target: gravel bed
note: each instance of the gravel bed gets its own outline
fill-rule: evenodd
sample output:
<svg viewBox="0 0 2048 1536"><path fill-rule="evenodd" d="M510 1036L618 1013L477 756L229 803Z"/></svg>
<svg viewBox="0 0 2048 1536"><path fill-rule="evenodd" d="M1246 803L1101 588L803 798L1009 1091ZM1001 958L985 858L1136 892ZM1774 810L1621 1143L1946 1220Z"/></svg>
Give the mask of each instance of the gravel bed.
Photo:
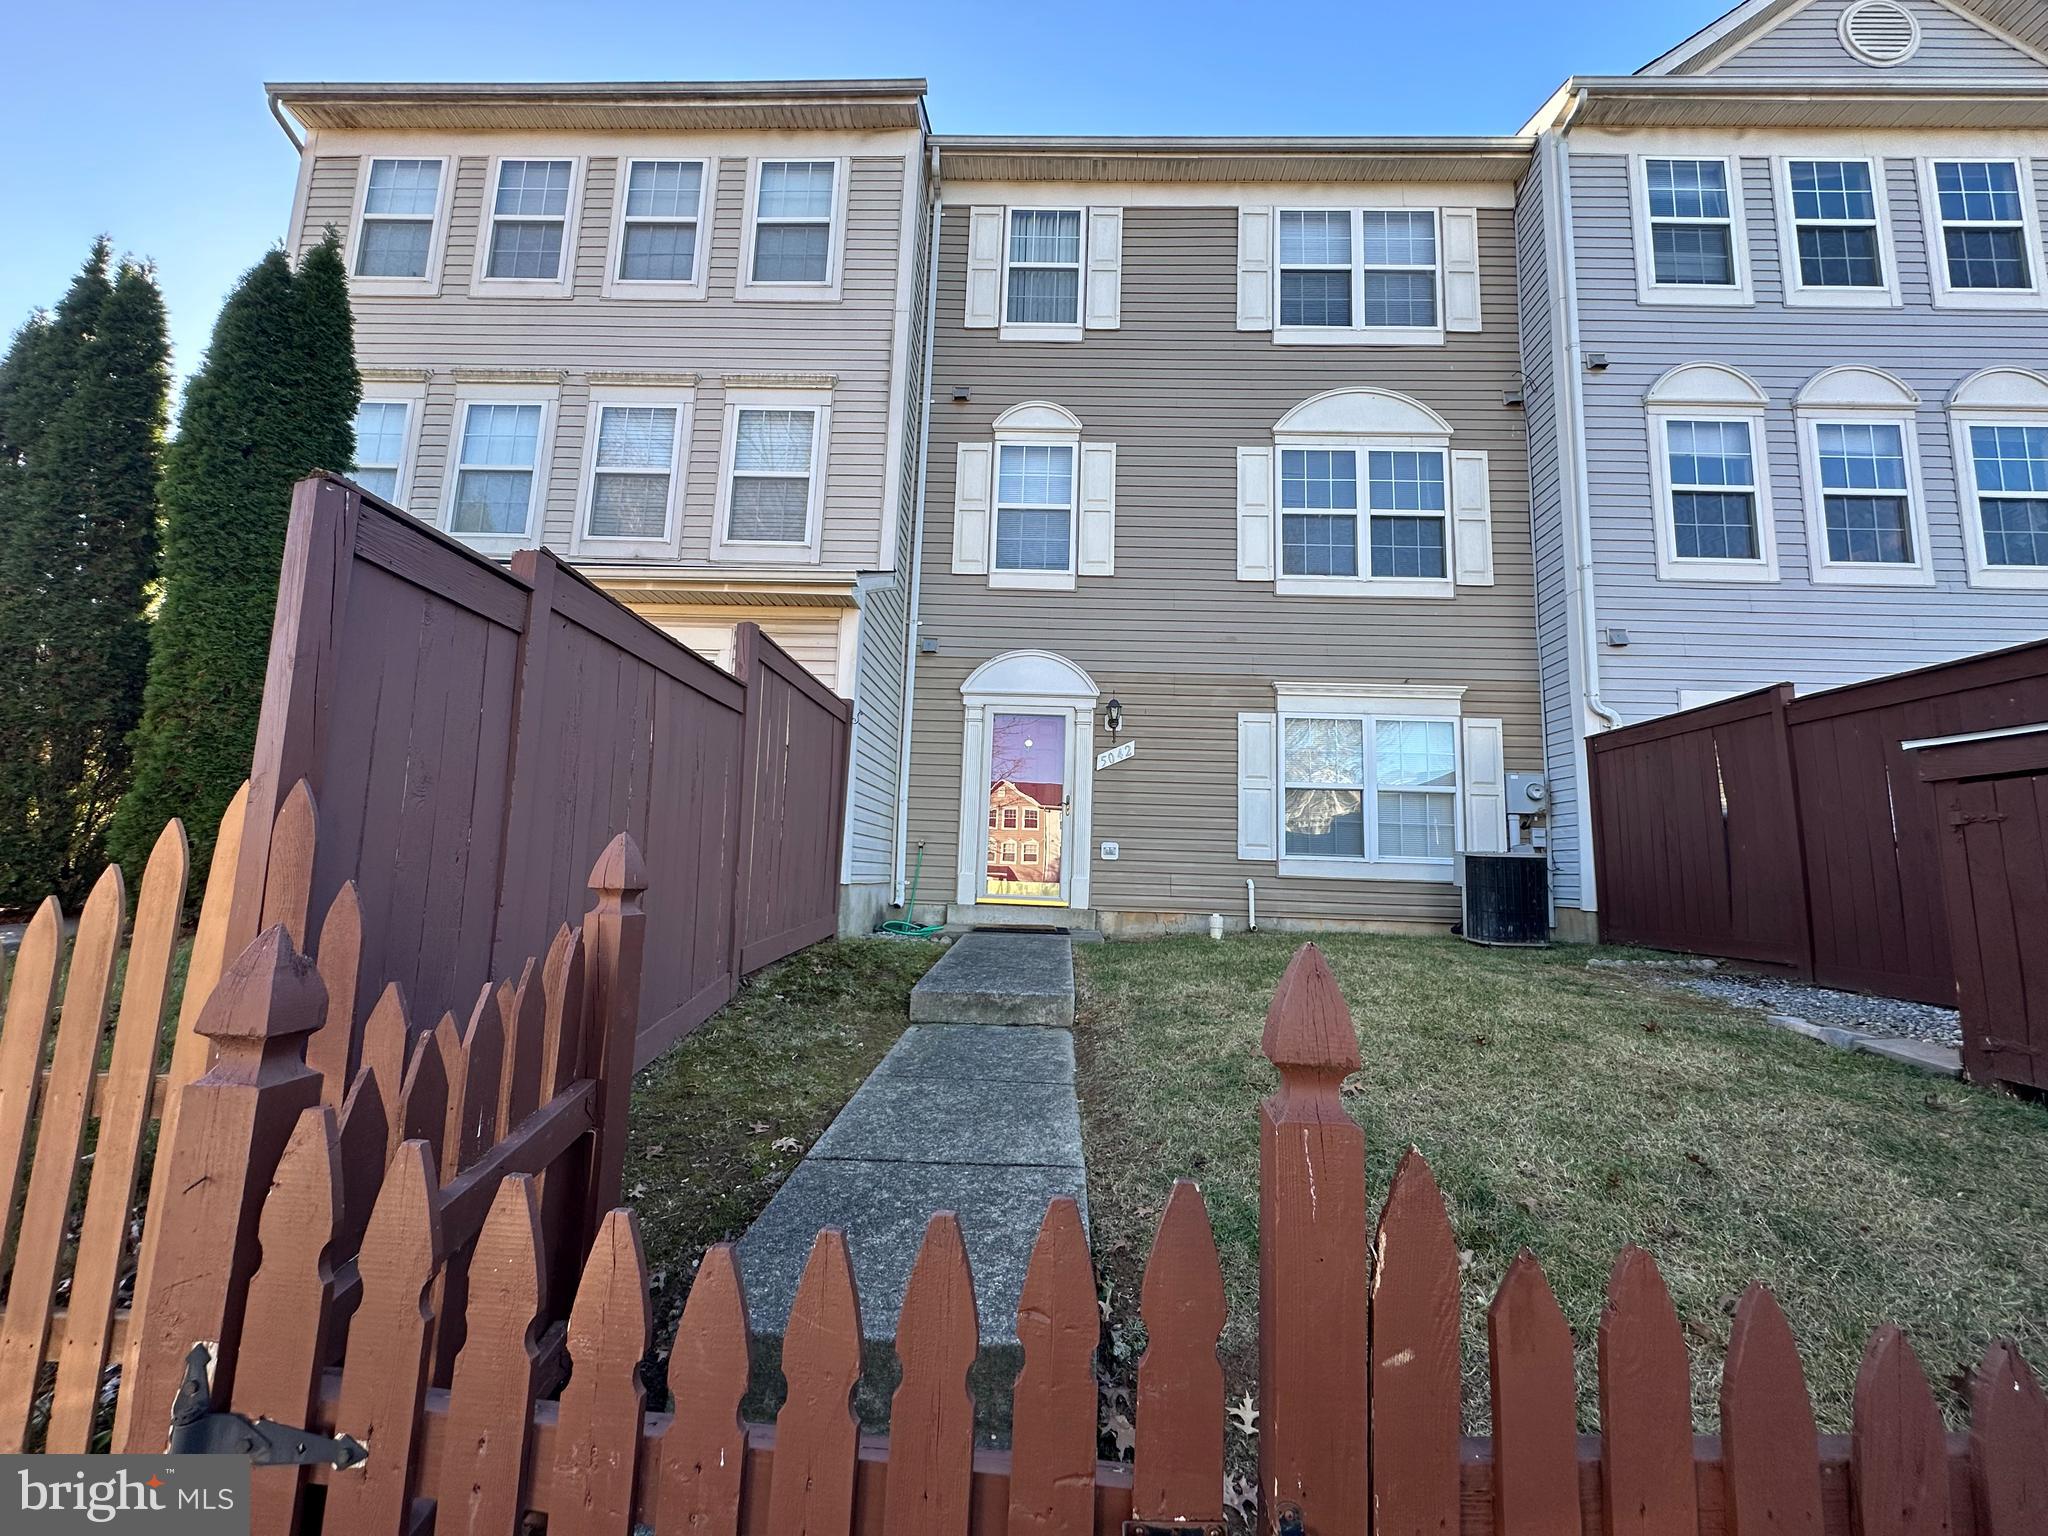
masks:
<svg viewBox="0 0 2048 1536"><path fill-rule="evenodd" d="M1778 978L1717 972L1705 974L1689 970L1661 977L1670 984L1738 1006L1797 1016L1813 1023L1862 1029L1872 1033L1960 1046L1962 1039L1957 1011L1904 1000L1869 996L1824 988Z"/></svg>

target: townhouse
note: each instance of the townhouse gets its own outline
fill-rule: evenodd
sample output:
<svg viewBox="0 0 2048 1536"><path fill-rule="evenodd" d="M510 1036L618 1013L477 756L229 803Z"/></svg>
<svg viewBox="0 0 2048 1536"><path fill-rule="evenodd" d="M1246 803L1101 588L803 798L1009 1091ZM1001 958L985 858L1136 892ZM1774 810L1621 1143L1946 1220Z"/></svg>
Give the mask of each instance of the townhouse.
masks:
<svg viewBox="0 0 2048 1536"><path fill-rule="evenodd" d="M1528 126L1538 145L1520 197L1518 246L1549 780L1553 894L1561 932L1591 938L1594 891L1583 743L1588 734L1784 680L1815 690L2048 634L2048 261L2041 221L2048 190L2048 7L1996 0L1751 0L1632 77L1571 79Z"/></svg>
<svg viewBox="0 0 2048 1536"><path fill-rule="evenodd" d="M363 396L354 475L367 487L488 555L545 545L652 622L727 665L737 622L751 619L855 706L841 913L847 931L871 929L889 895L895 852L922 351L926 188L921 80L583 85L272 85L272 107L301 150L289 241L300 250L336 230L348 265Z"/></svg>
<svg viewBox="0 0 2048 1536"><path fill-rule="evenodd" d="M1225 921L1441 928L1459 917L1460 856L1529 840L1547 852L1556 932L1590 939L1596 924L1584 743L1589 734L1782 680L1818 689L2048 634L2048 12L2035 0L1748 0L1634 76L1572 78L1514 138L1252 140L930 136L917 81L525 86L279 85L272 103L302 149L293 245L339 231L348 258L365 390L355 471L365 484L488 554L545 543L660 627L725 663L736 620L751 617L856 705L842 927L861 932L914 888L919 919L1156 930ZM1542 775L1548 814L1531 819L1517 789Z"/></svg>
<svg viewBox="0 0 2048 1536"><path fill-rule="evenodd" d="M1514 189L1530 163L1526 140L1289 141L939 138L936 285L906 831L922 869L917 915L979 924L1073 922L1119 932L1258 921L1441 928L1457 917L1456 855L1505 846L1504 773L1542 764L1514 264Z"/></svg>

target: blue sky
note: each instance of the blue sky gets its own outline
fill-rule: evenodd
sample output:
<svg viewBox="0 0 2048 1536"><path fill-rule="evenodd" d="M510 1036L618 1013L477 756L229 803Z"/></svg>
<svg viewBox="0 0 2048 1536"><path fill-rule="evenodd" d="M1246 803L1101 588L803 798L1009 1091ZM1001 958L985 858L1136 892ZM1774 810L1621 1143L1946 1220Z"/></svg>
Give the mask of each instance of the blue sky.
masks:
<svg viewBox="0 0 2048 1536"><path fill-rule="evenodd" d="M175 370L196 367L224 292L284 232L297 159L265 107L263 80L593 80L920 76L930 80L929 112L939 131L1102 133L1512 133L1568 73L1628 73L1710 20L1734 0L1464 0L1456 6L1371 0L1294 0L1291 6L1202 3L971 5L889 0L782 0L777 6L622 0L592 7L504 0L488 5L362 0L341 7L113 2L78 12L52 5L15 8L0 116L0 334L57 298L97 232L156 264L171 311Z"/></svg>

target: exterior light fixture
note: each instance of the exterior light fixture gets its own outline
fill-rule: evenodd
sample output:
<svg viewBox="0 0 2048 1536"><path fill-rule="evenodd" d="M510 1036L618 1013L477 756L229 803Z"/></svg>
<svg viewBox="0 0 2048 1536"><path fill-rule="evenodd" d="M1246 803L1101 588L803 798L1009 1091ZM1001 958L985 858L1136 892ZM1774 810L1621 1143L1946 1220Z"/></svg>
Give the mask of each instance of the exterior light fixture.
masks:
<svg viewBox="0 0 2048 1536"><path fill-rule="evenodd" d="M1112 697L1104 706L1104 722L1106 730L1113 738L1121 731L1123 707L1119 699Z"/></svg>

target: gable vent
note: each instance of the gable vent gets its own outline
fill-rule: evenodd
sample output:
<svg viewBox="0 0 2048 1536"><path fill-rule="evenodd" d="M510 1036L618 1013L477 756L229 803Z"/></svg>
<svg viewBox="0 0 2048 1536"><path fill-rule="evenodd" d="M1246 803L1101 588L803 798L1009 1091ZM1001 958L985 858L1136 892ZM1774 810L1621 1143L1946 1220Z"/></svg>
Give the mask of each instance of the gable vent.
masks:
<svg viewBox="0 0 2048 1536"><path fill-rule="evenodd" d="M1872 66L1887 67L1905 62L1918 51L1921 39L1919 24L1913 14L1895 0L1861 0L1844 11L1840 25L1840 35L1845 49Z"/></svg>

